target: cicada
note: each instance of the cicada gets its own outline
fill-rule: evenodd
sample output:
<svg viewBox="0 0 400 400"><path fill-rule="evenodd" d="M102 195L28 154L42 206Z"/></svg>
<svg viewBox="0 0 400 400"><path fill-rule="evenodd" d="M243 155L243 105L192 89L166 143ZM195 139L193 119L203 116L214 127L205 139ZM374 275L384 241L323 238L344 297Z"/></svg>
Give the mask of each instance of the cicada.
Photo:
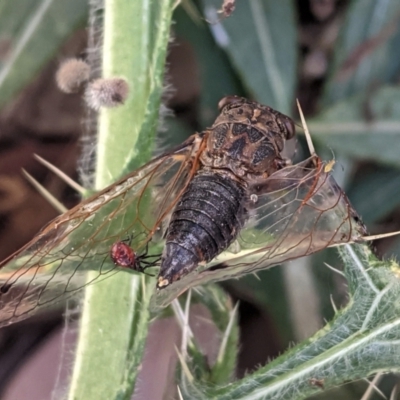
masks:
<svg viewBox="0 0 400 400"><path fill-rule="evenodd" d="M290 118L268 107L241 97L229 96L219 102L219 115L211 127L193 135L176 148L160 156L52 221L29 243L1 264L0 273L0 324L4 325L27 317L46 307L66 298L85 286L120 270L128 271L111 251L115 243L126 256L133 255L125 248L121 249L122 239L134 234L138 239L133 245L134 254L141 254L150 245L150 256L162 252L160 261L147 266L159 265L159 273L155 283L154 306L165 306L190 287L244 275L293 259L311 254L327 247L361 240L366 233L365 228L346 196L330 174L331 170L315 155L300 163L293 165L281 155L285 142L295 135L295 125ZM145 268L138 264L142 260L139 256L132 270L141 271ZM95 271L96 276L90 280L87 276L88 271Z"/></svg>

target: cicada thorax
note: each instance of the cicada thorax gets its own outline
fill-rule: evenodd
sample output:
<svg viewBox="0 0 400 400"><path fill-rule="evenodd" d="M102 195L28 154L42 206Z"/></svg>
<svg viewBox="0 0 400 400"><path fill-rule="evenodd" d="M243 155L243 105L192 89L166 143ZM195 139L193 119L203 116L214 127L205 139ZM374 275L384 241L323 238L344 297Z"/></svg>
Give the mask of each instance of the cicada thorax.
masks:
<svg viewBox="0 0 400 400"><path fill-rule="evenodd" d="M295 131L293 121L288 117L266 106L237 97L227 97L220 102L221 113L213 125L207 132L207 147L200 157L203 165L215 168L222 168L231 170L238 178L251 179L261 175L265 178L282 167L285 163L281 156L285 141L292 138Z"/></svg>
<svg viewBox="0 0 400 400"><path fill-rule="evenodd" d="M294 136L294 125L292 120L270 108L239 97L227 97L220 101L220 114L211 128L200 134L206 143L199 157L199 168L175 207L168 227L157 287L163 288L186 275L202 263L207 263L227 248L236 238L246 221L250 194L247 189L248 181L262 177L267 177L281 167L285 163L280 155L285 141Z"/></svg>

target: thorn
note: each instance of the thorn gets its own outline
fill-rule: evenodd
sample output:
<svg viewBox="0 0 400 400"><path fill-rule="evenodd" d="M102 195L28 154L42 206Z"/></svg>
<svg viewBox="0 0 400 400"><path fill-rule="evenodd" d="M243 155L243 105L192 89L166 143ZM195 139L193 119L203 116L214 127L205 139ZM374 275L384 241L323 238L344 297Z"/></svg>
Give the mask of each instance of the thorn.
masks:
<svg viewBox="0 0 400 400"><path fill-rule="evenodd" d="M196 320L200 321L211 326L211 325L215 325L213 321L211 321L213 320L207 317L203 316L198 315L200 316L196 316Z"/></svg>
<svg viewBox="0 0 400 400"><path fill-rule="evenodd" d="M217 361L218 363L222 362L223 357L225 353L226 348L229 336L232 330L234 322L236 317L239 304L239 301L238 301L232 311L231 311L229 320L225 331L222 339L220 349L218 353Z"/></svg>
<svg viewBox="0 0 400 400"><path fill-rule="evenodd" d="M200 13L194 4L190 1L186 0L182 0L181 3L182 8L183 8L191 19L197 26L201 26L203 21L203 19Z"/></svg>
<svg viewBox="0 0 400 400"><path fill-rule="evenodd" d="M203 291L202 293L202 287L200 286L196 286L198 287L194 287L190 289L195 292L199 295L202 295Z"/></svg>
<svg viewBox="0 0 400 400"><path fill-rule="evenodd" d="M387 398L376 385L378 384L381 379L383 375L383 373L381 372L376 374L372 381L370 381L367 379L362 379L368 382L369 386L360 400L367 400L370 398L374 391L380 395L380 396L386 400L387 400Z"/></svg>
<svg viewBox="0 0 400 400"><path fill-rule="evenodd" d="M338 243L333 244L328 246L329 248L341 246L344 244L353 244L362 242L366 242L375 240L382 239L398 235L400 234L400 231L394 231L396 232L392 232L374 235L366 236L361 237L356 240L350 240L346 242Z"/></svg>
<svg viewBox="0 0 400 400"><path fill-rule="evenodd" d="M390 400L396 400L398 397L399 392L400 394L400 386L398 382L393 388L393 389L390 396Z"/></svg>
<svg viewBox="0 0 400 400"><path fill-rule="evenodd" d="M333 308L335 314L336 314L338 310L335 303L334 304L334 300L332 295L331 293L330 298L331 304Z"/></svg>
<svg viewBox="0 0 400 400"><path fill-rule="evenodd" d="M181 2L181 0L176 0L172 7L172 10L174 10L178 7Z"/></svg>
<svg viewBox="0 0 400 400"><path fill-rule="evenodd" d="M194 378L190 371L188 366L185 360L181 354L176 346L175 345L175 350L178 356L180 363L181 363L182 371L185 375L189 382L193 382L194 380Z"/></svg>
<svg viewBox="0 0 400 400"><path fill-rule="evenodd" d="M394 231L396 232L392 232L380 234L375 235L367 236L362 237L361 240L366 241L370 241L374 240L381 239L398 235L400 234L400 231Z"/></svg>
<svg viewBox="0 0 400 400"><path fill-rule="evenodd" d="M141 276L141 283L143 294L143 298L146 298L146 289L147 287L146 282L146 278L145 280L146 276L145 273L140 274Z"/></svg>
<svg viewBox="0 0 400 400"><path fill-rule="evenodd" d="M177 390L179 398L179 400L184 400L184 399L181 392L179 385L177 385Z"/></svg>
<svg viewBox="0 0 400 400"><path fill-rule="evenodd" d="M182 330L182 336L181 351L182 355L186 360L187 354L187 349L188 343L191 339L189 331L190 331L189 320L191 297L192 294L190 289L189 288L187 295L184 313L184 322Z"/></svg>
<svg viewBox="0 0 400 400"><path fill-rule="evenodd" d="M84 188L72 179L62 171L58 168L38 155L34 153L34 157L43 165L53 172L67 184L78 192L84 195L86 192L85 188Z"/></svg>
<svg viewBox="0 0 400 400"><path fill-rule="evenodd" d="M60 214L62 214L69 210L60 202L43 186L24 169L22 169L22 172L26 178L36 189Z"/></svg>
<svg viewBox="0 0 400 400"><path fill-rule="evenodd" d="M314 147L305 119L298 99L296 99L297 104L304 131L310 153L310 154L312 157L316 156L315 148Z"/></svg>
<svg viewBox="0 0 400 400"><path fill-rule="evenodd" d="M338 273L340 275L345 277L345 274L341 271L337 269L326 263L324 263L324 265L336 273Z"/></svg>
<svg viewBox="0 0 400 400"><path fill-rule="evenodd" d="M259 281L261 281L261 279L258 275L258 272L253 272L252 275Z"/></svg>
<svg viewBox="0 0 400 400"><path fill-rule="evenodd" d="M178 300L176 298L171 304L172 308L178 323L180 326L182 330L184 330L185 320L185 315L182 309ZM190 338L193 338L193 334L189 326L187 332L187 333Z"/></svg>

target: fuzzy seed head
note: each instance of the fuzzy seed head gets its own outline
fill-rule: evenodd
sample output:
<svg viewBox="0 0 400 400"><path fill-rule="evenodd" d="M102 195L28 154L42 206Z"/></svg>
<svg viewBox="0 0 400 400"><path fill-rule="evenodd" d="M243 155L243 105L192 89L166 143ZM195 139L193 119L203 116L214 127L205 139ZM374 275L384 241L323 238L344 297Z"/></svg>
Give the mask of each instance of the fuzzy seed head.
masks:
<svg viewBox="0 0 400 400"><path fill-rule="evenodd" d="M129 87L127 81L121 78L107 78L109 79L100 78L89 83L86 90L85 97L88 106L95 110L98 110L103 107L107 108L111 108L119 106L125 103L129 93Z"/></svg>
<svg viewBox="0 0 400 400"><path fill-rule="evenodd" d="M59 89L65 93L74 93L78 92L83 83L89 79L90 75L90 66L85 61L74 58L70 58L72 59L65 60L60 66L56 74L56 81Z"/></svg>

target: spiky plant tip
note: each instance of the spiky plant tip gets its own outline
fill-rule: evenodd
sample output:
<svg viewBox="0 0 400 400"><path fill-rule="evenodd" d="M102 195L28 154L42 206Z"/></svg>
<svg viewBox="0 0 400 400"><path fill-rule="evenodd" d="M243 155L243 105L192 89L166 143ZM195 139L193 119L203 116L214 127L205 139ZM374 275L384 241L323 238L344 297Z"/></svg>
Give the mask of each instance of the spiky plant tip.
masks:
<svg viewBox="0 0 400 400"><path fill-rule="evenodd" d="M237 319L238 308L239 306L239 302L237 302L234 307L230 314L229 320L222 339L219 351L217 358L217 362L222 362L223 358L224 358L229 337L230 337L234 324Z"/></svg>
<svg viewBox="0 0 400 400"><path fill-rule="evenodd" d="M68 185L72 188L74 189L81 194L84 195L86 194L86 190L80 185L62 171L57 167L36 154L34 154L34 156L38 162L45 166L47 168L54 173Z"/></svg>
<svg viewBox="0 0 400 400"><path fill-rule="evenodd" d="M31 175L24 169L22 167L22 172L23 174L26 178L35 188L49 203L51 205L61 214L66 212L67 208L60 202L43 186Z"/></svg>
<svg viewBox="0 0 400 400"><path fill-rule="evenodd" d="M182 378L186 378L188 382L194 382L194 377L191 372L186 360L185 356L181 353L177 347L175 347L176 354L177 354L180 365L182 369Z"/></svg>

